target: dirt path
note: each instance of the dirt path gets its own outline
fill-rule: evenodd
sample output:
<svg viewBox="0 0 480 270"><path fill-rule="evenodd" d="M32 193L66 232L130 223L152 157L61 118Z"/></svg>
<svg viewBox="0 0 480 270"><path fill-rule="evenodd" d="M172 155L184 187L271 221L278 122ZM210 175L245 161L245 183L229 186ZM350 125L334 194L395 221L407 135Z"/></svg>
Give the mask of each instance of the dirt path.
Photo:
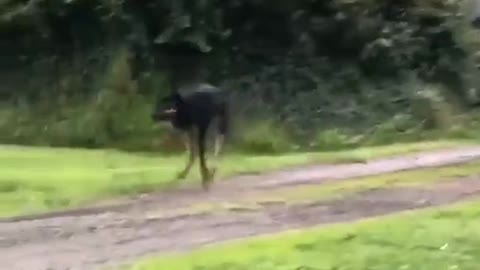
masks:
<svg viewBox="0 0 480 270"><path fill-rule="evenodd" d="M241 197L260 189L270 189L294 185L311 184L320 184L324 182L401 170L460 163L475 159L480 159L480 147L465 149L447 150L374 161L368 163L324 166L306 166L302 168L253 176L243 176L217 184L211 192L205 193L197 188L186 188L176 191L154 194L120 203L116 206L102 207L57 213L51 217L44 217L40 219L6 220L0 222L0 269L22 270L71 269L92 269L134 260L145 255L171 251L183 251L206 244L242 237L325 223L347 221L404 210L446 204L477 197L480 193L480 179L466 179L425 188L393 189L373 190L356 194L340 200L332 200L314 204L291 206L283 204L266 205L261 209L234 212L197 214L167 217L151 216L147 214L151 209L160 212L205 201L219 201L234 197Z"/></svg>

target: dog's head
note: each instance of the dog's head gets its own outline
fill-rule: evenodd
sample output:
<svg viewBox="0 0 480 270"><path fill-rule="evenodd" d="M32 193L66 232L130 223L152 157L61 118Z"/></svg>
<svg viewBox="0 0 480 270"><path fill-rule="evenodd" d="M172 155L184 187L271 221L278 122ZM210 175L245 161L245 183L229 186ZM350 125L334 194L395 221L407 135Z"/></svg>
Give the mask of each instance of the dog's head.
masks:
<svg viewBox="0 0 480 270"><path fill-rule="evenodd" d="M174 93L161 98L158 100L153 113L151 117L153 121L159 122L164 121L171 121L175 116L177 112L177 108L180 106L183 101L182 97L177 93L175 91Z"/></svg>

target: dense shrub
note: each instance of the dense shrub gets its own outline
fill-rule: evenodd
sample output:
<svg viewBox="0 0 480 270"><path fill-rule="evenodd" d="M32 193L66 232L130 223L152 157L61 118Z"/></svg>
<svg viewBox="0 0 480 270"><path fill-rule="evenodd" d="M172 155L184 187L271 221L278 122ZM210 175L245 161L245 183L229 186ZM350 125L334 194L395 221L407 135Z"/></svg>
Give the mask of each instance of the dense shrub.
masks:
<svg viewBox="0 0 480 270"><path fill-rule="evenodd" d="M357 1L327 0L275 1L271 0L187 1L182 0L112 1L73 0L31 1L8 0L0 2L0 77L1 81L0 140L5 143L42 144L89 147L113 146L136 150L180 149L181 145L172 141L173 136L151 122L149 116L156 97L170 90L172 82L189 78L205 79L224 87L234 99L235 130L234 145L246 151L278 152L307 147L328 149L350 147L363 143L385 143L402 138L414 140L422 130L449 130L458 120L454 117L477 99L475 56L480 43L473 38L474 31L459 13L461 1L433 0L379 0ZM245 125L242 121L248 118L256 120ZM364 133L361 138L352 134Z"/></svg>

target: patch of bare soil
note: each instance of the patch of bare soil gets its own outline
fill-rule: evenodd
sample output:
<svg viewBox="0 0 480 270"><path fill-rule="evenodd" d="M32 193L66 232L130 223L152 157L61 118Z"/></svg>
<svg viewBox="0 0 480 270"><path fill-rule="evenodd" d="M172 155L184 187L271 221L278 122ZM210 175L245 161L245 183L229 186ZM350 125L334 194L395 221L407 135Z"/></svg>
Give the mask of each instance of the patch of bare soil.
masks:
<svg viewBox="0 0 480 270"><path fill-rule="evenodd" d="M135 260L142 256L166 252L184 251L208 244L238 238L327 223L349 221L411 209L448 204L477 197L480 193L480 179L467 179L421 188L401 188L372 190L355 194L342 199L330 200L307 205L267 205L262 208L232 212L225 212L184 215L164 216L151 216L147 210L167 211L172 209L206 201L212 201L241 196L262 188L275 188L303 184L322 183L328 180L337 180L401 170L460 163L480 157L480 148L442 151L374 161L364 164L358 164L304 167L300 170L292 170L256 176L244 176L217 184L211 192L207 193L191 188L151 195L116 206L57 213L49 217L0 221L0 269L22 270L71 269L96 269Z"/></svg>

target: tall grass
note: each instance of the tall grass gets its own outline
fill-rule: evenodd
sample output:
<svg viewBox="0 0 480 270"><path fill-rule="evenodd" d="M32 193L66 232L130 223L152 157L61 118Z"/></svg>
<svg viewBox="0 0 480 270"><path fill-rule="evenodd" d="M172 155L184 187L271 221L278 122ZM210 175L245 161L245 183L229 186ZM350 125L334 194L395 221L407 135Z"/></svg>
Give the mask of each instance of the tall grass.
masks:
<svg viewBox="0 0 480 270"><path fill-rule="evenodd" d="M441 85L427 84L412 75L399 85L397 81L370 83L360 79L354 68L346 74L329 80L320 80L314 90L297 95L287 108L279 109L284 116L279 117L268 103L255 95L254 109L261 113L261 117L250 112L244 115L239 113L232 116L233 126L229 144L233 151L260 154L275 154L301 150L310 151L348 149L368 145L382 145L399 142L409 142L440 138L477 139L480 128L473 114L463 112L447 98L446 91ZM97 148L111 147L135 151L175 152L184 149L180 141L165 128L152 122L150 116L157 96L169 90L164 74L153 72L145 78L135 81L128 60L128 53L123 47L114 52L102 75L93 84L97 89L84 97L42 99L34 103L4 102L0 107L0 143ZM356 78L358 91L339 97L332 94L339 87L345 87L342 80ZM405 102L405 108L389 104L390 94ZM331 113L331 117L325 112L319 116L314 110L323 110ZM331 104L323 106L323 99L327 99ZM352 102L342 102L346 98L353 98ZM248 100L239 99L234 101L248 103ZM365 123L359 123L360 118L366 119ZM279 90L277 95L287 95Z"/></svg>

